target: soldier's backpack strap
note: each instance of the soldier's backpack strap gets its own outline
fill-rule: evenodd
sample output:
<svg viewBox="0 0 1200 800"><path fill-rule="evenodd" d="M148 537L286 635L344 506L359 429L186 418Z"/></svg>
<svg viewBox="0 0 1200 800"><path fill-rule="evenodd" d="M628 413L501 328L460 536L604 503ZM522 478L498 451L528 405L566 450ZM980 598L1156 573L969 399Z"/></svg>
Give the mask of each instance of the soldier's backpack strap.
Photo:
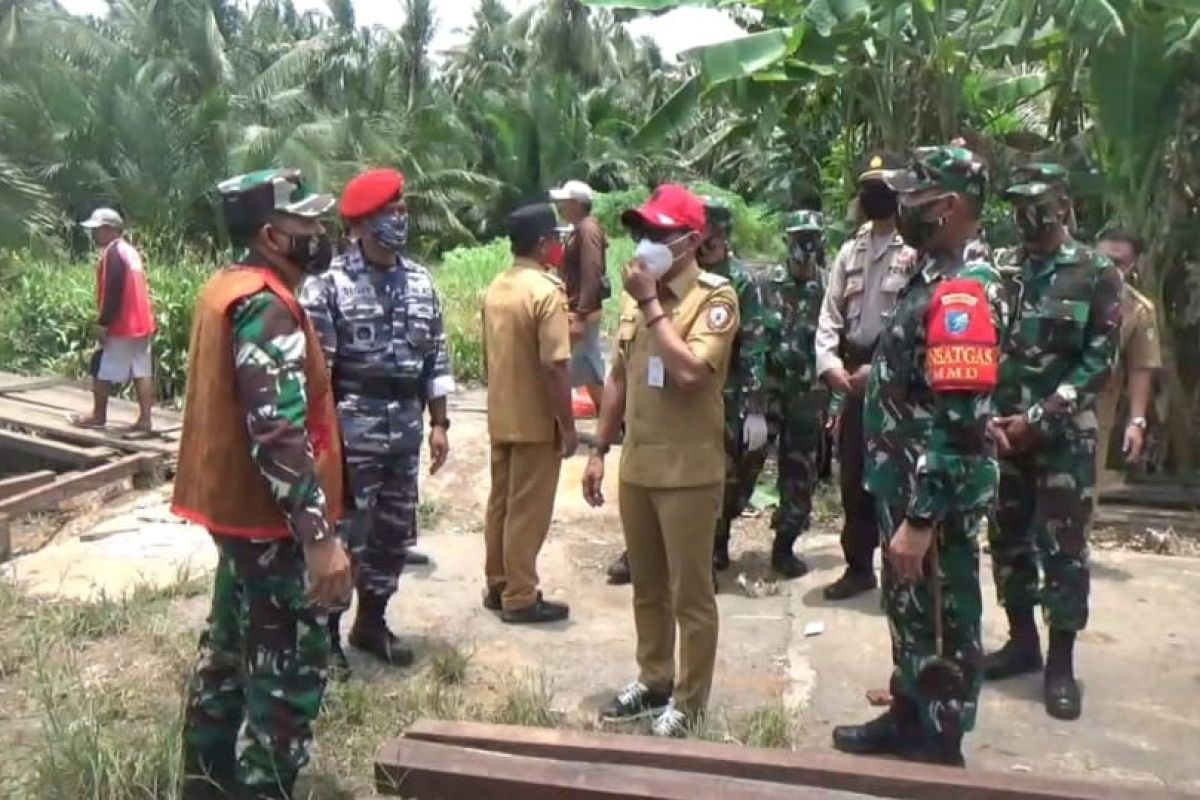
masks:
<svg viewBox="0 0 1200 800"><path fill-rule="evenodd" d="M926 316L926 374L934 392L991 392L997 386L1000 355L997 330L984 285L978 281L966 277L940 281L934 291Z"/></svg>

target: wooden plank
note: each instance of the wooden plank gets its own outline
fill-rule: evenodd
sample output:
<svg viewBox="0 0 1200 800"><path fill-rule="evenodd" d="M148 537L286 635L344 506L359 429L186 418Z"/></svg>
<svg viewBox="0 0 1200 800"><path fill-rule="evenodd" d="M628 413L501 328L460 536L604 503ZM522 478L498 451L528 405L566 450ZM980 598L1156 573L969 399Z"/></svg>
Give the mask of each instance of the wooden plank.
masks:
<svg viewBox="0 0 1200 800"><path fill-rule="evenodd" d="M9 518L4 515L0 515L0 562L4 562L11 557L11 542Z"/></svg>
<svg viewBox="0 0 1200 800"><path fill-rule="evenodd" d="M667 769L815 787L880 796L928 800L1140 800L1185 797L1181 794L1115 785L1065 781L1030 775L1000 774L851 756L828 752L801 752L737 747L704 742L663 740L653 738L452 722L419 721L405 733L408 739L482 749L511 755L586 763L601 763Z"/></svg>
<svg viewBox="0 0 1200 800"><path fill-rule="evenodd" d="M12 373L0 372L0 394L6 394L12 392L35 390L75 384L70 379L55 377L22 376Z"/></svg>
<svg viewBox="0 0 1200 800"><path fill-rule="evenodd" d="M71 425L64 414L58 414L47 408L17 401L7 397L0 397L0 425L27 429L63 441L92 446L104 446L130 453L153 453L174 456L178 445L169 441L147 440L129 440L97 430L82 429Z"/></svg>
<svg viewBox="0 0 1200 800"><path fill-rule="evenodd" d="M116 452L106 447L81 447L44 437L38 437L7 430L0 430L0 447L13 450L64 465L79 467L94 466L114 456Z"/></svg>
<svg viewBox="0 0 1200 800"><path fill-rule="evenodd" d="M3 391L3 395L12 399L49 409L66 413L90 414L93 407L93 400L90 392L75 388L63 387L40 387L40 388L9 391ZM137 419L139 412L138 404L116 397L109 399L108 416L111 424L129 426ZM168 409L156 407L152 411L152 420L157 431L164 432L175 430L182 426L182 419L179 414Z"/></svg>
<svg viewBox="0 0 1200 800"><path fill-rule="evenodd" d="M589 763L585 764L469 749L401 738L382 746L376 757L376 789L380 794L429 800L663 800L869 800L869 796L709 775L698 775L661 769Z"/></svg>
<svg viewBox="0 0 1200 800"><path fill-rule="evenodd" d="M1135 484L1106 489L1101 492L1100 498L1101 504L1121 504L1165 509L1192 510L1200 508L1200 487L1179 485L1145 484Z"/></svg>
<svg viewBox="0 0 1200 800"><path fill-rule="evenodd" d="M11 517L52 508L69 498L136 475L154 466L156 459L152 456L139 454L124 457L99 467L59 477L55 482L22 493L0 501L0 514Z"/></svg>
<svg viewBox="0 0 1200 800"><path fill-rule="evenodd" d="M11 477L0 481L0 500L7 499L35 488L47 485L54 482L57 478L56 473L48 470L44 470Z"/></svg>

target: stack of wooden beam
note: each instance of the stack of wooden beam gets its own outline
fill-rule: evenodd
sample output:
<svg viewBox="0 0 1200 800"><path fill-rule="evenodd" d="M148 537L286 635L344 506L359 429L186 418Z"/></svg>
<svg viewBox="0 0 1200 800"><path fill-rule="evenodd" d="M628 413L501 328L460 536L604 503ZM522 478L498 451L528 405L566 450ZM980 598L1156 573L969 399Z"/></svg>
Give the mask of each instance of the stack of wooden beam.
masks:
<svg viewBox="0 0 1200 800"><path fill-rule="evenodd" d="M421 800L626 800L655 798L661 800L863 800L878 798L929 800L1147 800L1185 795L1106 784L1078 783L1021 774L996 774L826 753L807 753L747 748L709 743L452 722L420 721L401 738L384 744L376 754L376 789L380 794Z"/></svg>
<svg viewBox="0 0 1200 800"><path fill-rule="evenodd" d="M139 485L150 485L165 476L175 461L181 427L180 415L167 410L154 411L155 435L146 439L119 435L117 428L131 424L137 416L136 405L116 398L110 402L111 430L82 429L71 424L70 415L89 413L92 401L88 388L67 380L48 378L30 378L0 372L0 557L2 561L10 555L9 521L22 515L54 509L71 497L131 478Z"/></svg>

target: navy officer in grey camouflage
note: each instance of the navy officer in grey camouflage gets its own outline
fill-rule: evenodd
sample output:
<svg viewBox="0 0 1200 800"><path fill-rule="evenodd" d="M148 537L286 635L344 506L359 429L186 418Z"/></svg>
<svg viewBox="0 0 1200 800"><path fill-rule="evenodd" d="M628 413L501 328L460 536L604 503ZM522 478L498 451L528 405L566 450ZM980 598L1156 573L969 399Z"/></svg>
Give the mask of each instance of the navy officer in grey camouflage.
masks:
<svg viewBox="0 0 1200 800"><path fill-rule="evenodd" d="M342 532L350 545L359 604L349 643L396 667L412 663L412 651L402 646L385 624L385 611L405 565L408 549L416 540L419 456L424 436L423 414L428 409L431 474L439 470L449 455L447 397L454 389L440 303L428 271L404 256L409 231L402 173L389 169L371 169L347 183L339 208L347 224L351 243L326 272L306 282L300 298L309 313L331 371L343 438L348 496L353 508ZM334 643L334 663L344 669L347 664L340 648L339 621L333 614L330 625Z"/></svg>

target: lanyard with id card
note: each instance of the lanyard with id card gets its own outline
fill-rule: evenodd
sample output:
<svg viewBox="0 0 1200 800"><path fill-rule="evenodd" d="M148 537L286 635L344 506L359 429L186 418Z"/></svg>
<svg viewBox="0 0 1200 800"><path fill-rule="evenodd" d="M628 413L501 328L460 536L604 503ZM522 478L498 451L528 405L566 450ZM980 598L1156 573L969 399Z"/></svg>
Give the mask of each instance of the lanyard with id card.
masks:
<svg viewBox="0 0 1200 800"><path fill-rule="evenodd" d="M665 368L664 363L661 357L656 355L652 355L648 358L647 367L647 385L651 388L661 389L665 387Z"/></svg>

